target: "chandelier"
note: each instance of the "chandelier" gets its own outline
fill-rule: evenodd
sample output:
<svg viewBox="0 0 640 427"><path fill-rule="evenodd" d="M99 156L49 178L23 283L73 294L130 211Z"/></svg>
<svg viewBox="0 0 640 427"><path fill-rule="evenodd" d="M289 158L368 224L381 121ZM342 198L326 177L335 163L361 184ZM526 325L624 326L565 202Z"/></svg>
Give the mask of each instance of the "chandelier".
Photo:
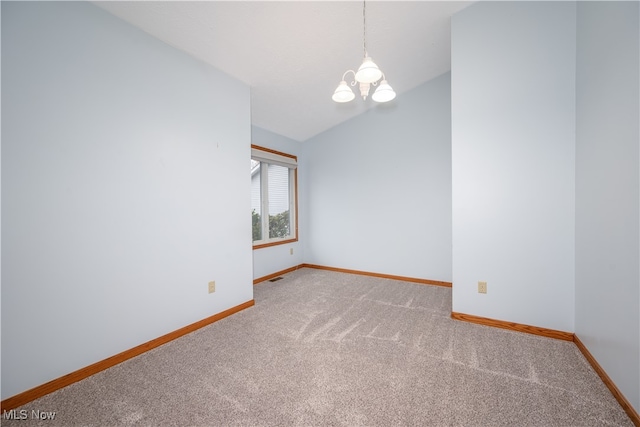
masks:
<svg viewBox="0 0 640 427"><path fill-rule="evenodd" d="M395 98L396 94L388 83L384 74L373 61L369 56L366 47L366 4L363 0L363 43L364 59L357 72L348 69L343 75L342 80L332 96L333 101L340 103L345 103L354 99L355 95L350 87L359 84L360 94L365 101L372 85L377 87L371 98L377 102L386 102ZM353 82L347 83L346 78L349 73L353 74Z"/></svg>

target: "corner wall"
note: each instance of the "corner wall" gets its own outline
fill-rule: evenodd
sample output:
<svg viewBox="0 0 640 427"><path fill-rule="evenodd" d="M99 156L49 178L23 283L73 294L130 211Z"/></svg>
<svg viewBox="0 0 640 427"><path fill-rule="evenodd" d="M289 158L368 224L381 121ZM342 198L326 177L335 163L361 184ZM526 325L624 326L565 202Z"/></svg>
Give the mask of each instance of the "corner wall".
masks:
<svg viewBox="0 0 640 427"><path fill-rule="evenodd" d="M250 203L250 178L247 172L250 155L250 94L247 86L140 31L87 2L2 2L2 400L252 299ZM207 294L207 282L216 280L216 293Z"/></svg>
<svg viewBox="0 0 640 427"><path fill-rule="evenodd" d="M306 163L301 171L306 180L304 212L304 257L306 263L386 274L451 282L451 169L450 74L446 73L402 95L388 104L382 104L303 143L303 156ZM364 102L359 97L353 102Z"/></svg>
<svg viewBox="0 0 640 427"><path fill-rule="evenodd" d="M574 331L575 123L575 84L576 4L568 2L479 2L456 14L452 20L452 77L453 311L563 331ZM488 294L477 293L477 281L487 281Z"/></svg>
<svg viewBox="0 0 640 427"><path fill-rule="evenodd" d="M576 193L576 334L634 407L640 413L640 162L639 102L640 94L639 2L578 2L577 10Z"/></svg>

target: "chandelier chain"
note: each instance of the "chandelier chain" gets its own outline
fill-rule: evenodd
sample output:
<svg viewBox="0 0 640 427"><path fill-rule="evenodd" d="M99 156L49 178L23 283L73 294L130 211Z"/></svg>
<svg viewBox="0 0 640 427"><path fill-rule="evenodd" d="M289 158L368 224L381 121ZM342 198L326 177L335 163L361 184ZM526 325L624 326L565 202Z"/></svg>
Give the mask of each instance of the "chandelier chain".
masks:
<svg viewBox="0 0 640 427"><path fill-rule="evenodd" d="M364 57L368 56L367 55L366 42L366 0L363 0L363 45Z"/></svg>

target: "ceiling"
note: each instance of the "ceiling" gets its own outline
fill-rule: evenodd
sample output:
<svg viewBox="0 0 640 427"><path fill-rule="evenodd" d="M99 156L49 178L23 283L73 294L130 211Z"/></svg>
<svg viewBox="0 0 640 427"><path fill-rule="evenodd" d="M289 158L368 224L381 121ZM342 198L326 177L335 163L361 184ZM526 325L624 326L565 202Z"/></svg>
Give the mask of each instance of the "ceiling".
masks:
<svg viewBox="0 0 640 427"><path fill-rule="evenodd" d="M172 46L184 51L251 86L251 104L252 124L298 141L303 141L377 105L369 97L365 102L359 97L347 104L337 104L330 99L345 70L358 68L363 59L363 3L359 1L141 1L100 1L95 4ZM366 43L369 54L385 74L390 85L400 94L450 70L450 19L452 15L472 3L452 1L372 1L366 3ZM387 105L402 101L397 98Z"/></svg>

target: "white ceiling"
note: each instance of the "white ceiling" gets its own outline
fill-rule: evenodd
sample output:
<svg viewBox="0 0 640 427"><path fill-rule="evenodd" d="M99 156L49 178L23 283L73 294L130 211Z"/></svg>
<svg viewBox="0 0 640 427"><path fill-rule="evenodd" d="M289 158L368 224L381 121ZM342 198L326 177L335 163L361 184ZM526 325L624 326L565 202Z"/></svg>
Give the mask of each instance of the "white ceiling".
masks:
<svg viewBox="0 0 640 427"><path fill-rule="evenodd" d="M106 1L95 4L172 46L182 50L249 85L251 89L252 124L298 141L303 141L376 105L369 97L365 102L359 97L347 104L336 104L330 99L346 69L357 69L363 58L363 4L359 1L160 1ZM450 70L450 19L453 14L472 3L452 1L372 1L366 3L367 51L385 74L390 85L400 94ZM402 102L398 98L391 103Z"/></svg>

